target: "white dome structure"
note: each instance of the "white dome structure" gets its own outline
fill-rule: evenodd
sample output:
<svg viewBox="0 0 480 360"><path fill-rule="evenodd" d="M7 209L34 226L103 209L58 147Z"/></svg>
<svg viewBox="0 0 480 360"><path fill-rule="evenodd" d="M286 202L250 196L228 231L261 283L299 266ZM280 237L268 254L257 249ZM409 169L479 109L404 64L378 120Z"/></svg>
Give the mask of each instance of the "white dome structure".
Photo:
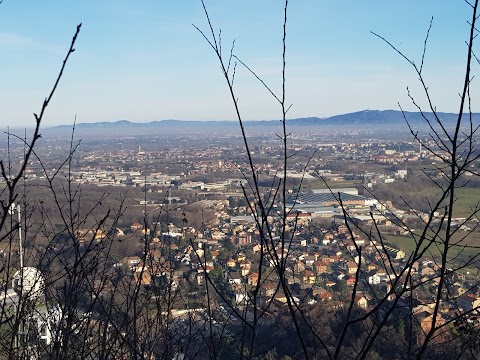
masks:
<svg viewBox="0 0 480 360"><path fill-rule="evenodd" d="M23 296L27 296L30 298L37 298L43 294L44 286L44 280L42 275L40 271L33 267L24 267L24 268L16 272L13 278L12 282L12 286L17 294L23 293Z"/></svg>

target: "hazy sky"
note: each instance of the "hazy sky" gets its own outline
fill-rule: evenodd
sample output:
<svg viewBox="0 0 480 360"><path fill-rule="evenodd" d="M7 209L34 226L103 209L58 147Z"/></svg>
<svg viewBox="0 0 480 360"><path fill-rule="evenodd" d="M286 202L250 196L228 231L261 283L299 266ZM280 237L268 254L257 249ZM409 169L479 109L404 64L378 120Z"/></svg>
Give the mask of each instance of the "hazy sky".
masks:
<svg viewBox="0 0 480 360"><path fill-rule="evenodd" d="M124 119L142 122L162 119L235 120L233 108L214 53L192 25L208 30L200 0L88 0L76 1L54 0L4 0L0 7L0 126L30 126L34 123L32 113L39 111L43 99L50 90L77 24L83 22L76 48L57 93L45 118L44 126L72 123L76 113L80 122L109 121ZM406 62L384 43L369 32L374 31L386 37L414 60L420 61L425 34L431 17L434 17L426 59L425 76L439 111L457 111L465 60L470 7L463 1L431 0L386 1L382 0L290 0L288 13L287 58L287 98L293 105L288 117L325 116L367 109L396 109L398 101L407 109L413 109L406 95L406 86L410 87L421 103L423 98L412 70ZM276 91L280 91L283 0L205 0L215 29L221 28L225 53L229 50L232 39L236 40L235 54L250 66ZM239 66L236 78L236 86L243 115L245 119L276 119L280 117L279 108L262 86Z"/></svg>

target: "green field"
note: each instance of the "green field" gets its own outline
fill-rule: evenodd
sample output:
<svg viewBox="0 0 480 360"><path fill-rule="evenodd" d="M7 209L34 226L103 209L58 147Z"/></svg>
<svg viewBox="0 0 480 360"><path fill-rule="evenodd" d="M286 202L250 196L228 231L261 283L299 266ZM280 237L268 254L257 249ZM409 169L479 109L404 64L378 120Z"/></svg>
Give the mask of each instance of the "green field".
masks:
<svg viewBox="0 0 480 360"><path fill-rule="evenodd" d="M475 231L457 245L449 249L449 254L448 258L453 258L458 256L459 259L464 261L476 255L480 252L480 249L468 248L463 248L463 244L470 246L480 246L480 234ZM407 256L415 250L416 244L412 238L408 236L400 236L388 235L384 241L394 247L402 250L406 252ZM443 248L443 244L439 242L433 244L429 247L429 251L425 254L428 256L439 257ZM455 234L452 238L451 244L460 241L465 234L463 231ZM422 250L428 243L426 240L424 245L422 245Z"/></svg>
<svg viewBox="0 0 480 360"><path fill-rule="evenodd" d="M470 215L479 205L480 197L480 188L461 188L456 190L456 194L457 198L454 205L454 216L461 217L466 217Z"/></svg>
<svg viewBox="0 0 480 360"><path fill-rule="evenodd" d="M473 188L463 187L455 190L455 194L456 200L454 204L454 217L467 217L472 213L479 204L480 198L480 188ZM435 186L419 188L413 187L409 190L403 188L403 195L414 196L421 198L428 198L432 204L442 194L439 188Z"/></svg>

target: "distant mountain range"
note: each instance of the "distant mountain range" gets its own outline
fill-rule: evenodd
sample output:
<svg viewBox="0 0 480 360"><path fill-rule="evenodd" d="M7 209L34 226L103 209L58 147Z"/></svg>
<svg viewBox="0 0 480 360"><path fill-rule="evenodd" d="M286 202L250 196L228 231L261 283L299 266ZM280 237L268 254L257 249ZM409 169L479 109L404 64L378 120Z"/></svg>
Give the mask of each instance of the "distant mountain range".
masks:
<svg viewBox="0 0 480 360"><path fill-rule="evenodd" d="M382 125L405 125L405 118L413 125L423 124L425 121L421 113L417 112L404 112L393 110L364 110L361 111L322 118L316 117L290 119L286 120L289 125L304 126L328 126L371 127ZM142 123L123 120L108 122L79 123L75 126L79 129L84 128L122 128L183 127L220 127L238 126L238 121L212 121L176 120L169 119ZM243 122L248 126L263 126L278 125L278 120L265 120L249 121L247 120ZM453 113L437 113L440 118L446 125L455 123L458 115ZM472 117L475 123L480 121L480 113L473 113ZM73 125L60 125L52 128L71 128ZM431 120L435 120L432 113L425 113L426 117Z"/></svg>
<svg viewBox="0 0 480 360"><path fill-rule="evenodd" d="M392 110L366 110L361 111L322 118L316 117L299 118L287 120L288 128L295 133L300 133L304 132L321 134L328 136L343 134L375 134L388 137L408 134L409 130L405 120L405 117L413 129L421 134L430 133L426 121L419 112L403 112ZM84 138L89 137L150 136L199 135L203 136L218 135L240 135L238 121L204 121L182 120L163 120L141 123L124 120L109 122L77 123L75 130L76 136ZM251 135L255 134L277 133L281 132L281 122L277 120L258 120L256 121L244 121L244 126ZM41 131L46 135L64 137L72 133L72 124L45 128ZM457 115L452 113L437 113L443 124L450 132L456 122ZM474 113L472 117L474 126L480 124L480 113ZM434 122L433 113L423 114L430 120ZM463 125L469 125L466 120Z"/></svg>
<svg viewBox="0 0 480 360"><path fill-rule="evenodd" d="M302 118L289 120L289 123L297 125L326 125L330 126L341 125L348 125L352 126L356 125L367 126L388 125L390 124L394 125L405 124L407 120L411 125L425 124L425 120L424 116L431 121L435 120L433 113L424 113L423 115L419 112L403 112L395 110L365 110L357 112L338 115L325 118L319 118L315 117L307 118ZM459 114L449 113L436 113L444 124L455 124ZM474 122L480 122L480 113L473 113L472 118ZM466 121L468 115L464 115Z"/></svg>

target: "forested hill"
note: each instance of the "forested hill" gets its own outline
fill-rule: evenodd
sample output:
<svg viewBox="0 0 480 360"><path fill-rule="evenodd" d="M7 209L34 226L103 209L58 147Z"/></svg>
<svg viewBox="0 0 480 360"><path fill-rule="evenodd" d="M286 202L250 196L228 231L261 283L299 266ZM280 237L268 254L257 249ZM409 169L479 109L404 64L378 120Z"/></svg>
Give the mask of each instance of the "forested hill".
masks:
<svg viewBox="0 0 480 360"><path fill-rule="evenodd" d="M431 113L424 113L423 115L419 112L403 112L395 110L366 110L362 111L332 116L325 118L312 117L306 118L301 118L289 120L289 123L297 125L318 125L322 126L349 125L362 125L366 126L379 125L397 125L401 123L405 124L407 119L411 125L425 124L425 120L424 116L431 121L435 121L435 116ZM459 114L449 113L437 113L440 120L446 124L455 124ZM472 113L472 120L477 123L480 122L480 113ZM470 114L465 114L464 113L463 120L467 122Z"/></svg>

